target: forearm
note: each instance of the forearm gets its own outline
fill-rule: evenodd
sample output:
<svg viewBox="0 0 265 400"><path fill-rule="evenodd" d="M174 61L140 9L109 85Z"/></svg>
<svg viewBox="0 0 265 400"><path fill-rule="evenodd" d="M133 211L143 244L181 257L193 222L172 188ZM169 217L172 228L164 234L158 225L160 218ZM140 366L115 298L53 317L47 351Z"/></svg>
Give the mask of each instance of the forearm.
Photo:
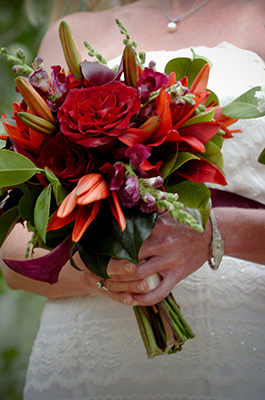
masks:
<svg viewBox="0 0 265 400"><path fill-rule="evenodd" d="M265 264L265 210L261 209L229 208L216 208L214 211L216 218L218 227L224 240L225 254L226 255L246 260L262 264Z"/></svg>
<svg viewBox="0 0 265 400"><path fill-rule="evenodd" d="M95 282L97 278L86 269L77 253L74 257L77 264L83 271L79 271L73 268L69 262L64 266L59 276L58 283L51 285L47 283L33 280L23 276L13 271L3 263L2 258L25 259L25 252L28 240L31 238L31 234L27 232L27 230L18 224L13 230L2 246L1 251L1 266L4 277L7 284L11 289L20 289L34 293L43 296L54 298L68 297L85 294L89 294L95 291L96 287ZM44 255L47 251L40 249L36 249L34 252L34 258Z"/></svg>

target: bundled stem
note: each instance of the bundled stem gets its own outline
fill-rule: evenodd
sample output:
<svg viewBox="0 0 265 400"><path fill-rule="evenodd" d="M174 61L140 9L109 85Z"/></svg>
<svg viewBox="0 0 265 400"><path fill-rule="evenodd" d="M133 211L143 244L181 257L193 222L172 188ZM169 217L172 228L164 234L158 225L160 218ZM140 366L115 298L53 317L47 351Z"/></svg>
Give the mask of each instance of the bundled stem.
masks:
<svg viewBox="0 0 265 400"><path fill-rule="evenodd" d="M170 354L181 350L185 341L194 337L194 333L181 313L179 308L171 292L165 299L154 306L133 306L134 311L142 338L147 352L148 358L153 358L156 356L163 354Z"/></svg>

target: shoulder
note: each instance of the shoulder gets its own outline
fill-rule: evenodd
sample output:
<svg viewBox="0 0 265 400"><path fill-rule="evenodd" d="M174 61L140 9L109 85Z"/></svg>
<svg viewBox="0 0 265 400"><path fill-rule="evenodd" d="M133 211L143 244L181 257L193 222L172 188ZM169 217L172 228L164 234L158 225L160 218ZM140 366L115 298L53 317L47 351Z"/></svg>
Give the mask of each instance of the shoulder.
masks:
<svg viewBox="0 0 265 400"><path fill-rule="evenodd" d="M123 48L123 40L115 21L116 15L119 16L118 9L95 12L80 12L68 15L55 22L48 30L44 36L40 45L39 54L44 60L47 66L58 64L66 66L65 65L63 54L59 37L59 26L62 21L66 21L71 28L81 54L82 59L87 58L87 50L84 45L84 41L87 41L95 50L100 52L103 56L109 60L119 55Z"/></svg>

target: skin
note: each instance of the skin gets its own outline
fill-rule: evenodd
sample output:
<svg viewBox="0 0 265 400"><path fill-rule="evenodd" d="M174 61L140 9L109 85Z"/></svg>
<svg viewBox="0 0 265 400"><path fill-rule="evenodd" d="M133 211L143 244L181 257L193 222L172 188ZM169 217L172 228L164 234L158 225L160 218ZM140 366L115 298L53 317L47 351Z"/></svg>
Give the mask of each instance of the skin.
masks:
<svg viewBox="0 0 265 400"><path fill-rule="evenodd" d="M204 7L180 22L176 32L168 34L166 27L168 22L157 2L150 0L141 0L124 7L97 13L80 13L62 18L70 24L80 50L82 59L88 59L87 52L82 43L86 40L109 60L121 54L123 47L121 37L114 21L118 17L129 31L131 37L139 43L139 50L172 50L180 48L200 45L215 46L224 41L256 52L265 59L264 41L260 40L265 34L264 26L265 4L263 0L213 0ZM111 278L105 284L110 291L97 289L96 283L99 279L87 269L76 254L76 263L84 270L80 273L67 263L60 274L58 283L54 285L33 281L17 274L3 264L2 268L7 284L13 289L21 289L52 298L56 298L97 293L129 306L133 304L151 305L163 299L174 287L177 283L201 267L205 261L211 257L210 246L212 233L210 221L202 235L175 221L166 214L160 217L154 230L142 247L140 253L141 264L136 266L123 260L111 260L108 266L108 273ZM259 263L265 264L265 249L262 239L265 235L265 210L228 208L216 208L215 213L218 226L224 240L226 255ZM49 29L40 46L39 55L44 58L46 67L58 64L66 67L58 38L58 22ZM2 246L2 257L23 259L26 245L30 237L22 225L17 225ZM175 0L164 2L172 17L181 15L202 2L199 0ZM161 282L157 288L150 291L146 278L156 272L161 275ZM44 250L36 250L34 257L44 254Z"/></svg>

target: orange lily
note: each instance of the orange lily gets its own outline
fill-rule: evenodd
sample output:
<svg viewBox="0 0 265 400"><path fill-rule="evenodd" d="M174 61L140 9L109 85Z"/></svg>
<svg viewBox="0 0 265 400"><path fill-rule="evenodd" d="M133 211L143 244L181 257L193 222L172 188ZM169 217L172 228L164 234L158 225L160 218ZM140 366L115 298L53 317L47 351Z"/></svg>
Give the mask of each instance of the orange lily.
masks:
<svg viewBox="0 0 265 400"><path fill-rule="evenodd" d="M135 52L130 44L127 44L124 50L123 55L123 61L124 71L125 81L127 85L127 86L131 86L135 88L137 87L137 82L138 78L137 69L136 59Z"/></svg>
<svg viewBox="0 0 265 400"><path fill-rule="evenodd" d="M206 90L209 78L210 68L210 66L207 62L202 68L192 83L189 90L189 93L196 93L205 92Z"/></svg>
<svg viewBox="0 0 265 400"><path fill-rule="evenodd" d="M35 130L41 133L49 135L56 133L58 131L57 127L46 120L35 115L25 112L19 112L18 115L19 119L26 125Z"/></svg>
<svg viewBox="0 0 265 400"><path fill-rule="evenodd" d="M225 133L225 135L221 136L225 139L231 138L233 137L232 133L241 132L241 130L239 129L231 130L226 128L238 121L235 119L228 117L223 114L222 113L222 107L220 106L217 107L215 107L214 118L217 121L221 124L221 128Z"/></svg>
<svg viewBox="0 0 265 400"><path fill-rule="evenodd" d="M55 122L52 114L46 102L45 101L30 83L25 79L21 77L17 77L16 80L16 86L18 90L21 94L29 108L32 113L46 120L52 124L55 124Z"/></svg>
<svg viewBox="0 0 265 400"><path fill-rule="evenodd" d="M71 192L68 195L63 201L51 219L49 224L47 230L55 230L60 228L75 220L75 222L72 237L73 242L78 242L87 228L95 218L100 208L101 200L107 198L109 198L110 194L107 183L101 175L96 173L92 173L82 177L79 181L75 189ZM112 193L113 200L110 201L110 206L114 216L123 230L125 229L126 222L118 201Z"/></svg>
<svg viewBox="0 0 265 400"><path fill-rule="evenodd" d="M82 75L80 67L81 61L81 56L74 37L72 31L69 26L65 21L61 21L59 28L59 34L62 47L65 59L68 66L71 72L76 80L82 79Z"/></svg>
<svg viewBox="0 0 265 400"><path fill-rule="evenodd" d="M14 117L16 122L16 126L6 122L3 122L3 125L10 138L22 148L30 153L35 156L38 154L40 145L46 137L46 135L36 131L26 125L19 119L18 114L19 112L24 111L18 103L13 103Z"/></svg>

